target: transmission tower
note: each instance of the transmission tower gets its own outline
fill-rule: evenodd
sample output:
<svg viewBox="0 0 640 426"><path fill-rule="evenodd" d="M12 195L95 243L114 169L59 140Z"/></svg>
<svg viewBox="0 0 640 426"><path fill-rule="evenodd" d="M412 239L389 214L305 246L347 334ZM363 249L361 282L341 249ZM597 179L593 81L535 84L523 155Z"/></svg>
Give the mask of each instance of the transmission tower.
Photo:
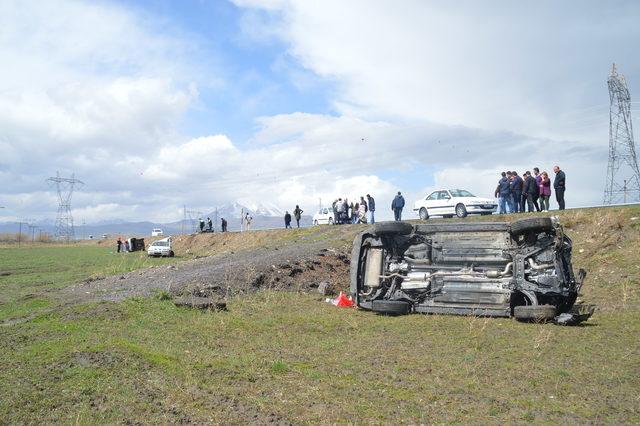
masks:
<svg viewBox="0 0 640 426"><path fill-rule="evenodd" d="M608 82L610 101L609 158L607 172L607 180L605 188L603 204L627 203L640 201L640 176L633 135L630 103L630 93L624 76L618 74L614 63Z"/></svg>
<svg viewBox="0 0 640 426"><path fill-rule="evenodd" d="M71 198L76 186L81 186L85 184L81 181L75 178L73 173L70 178L65 178L60 176L58 171L55 177L50 177L47 181L56 186L59 203L57 214L55 230L55 238L68 242L75 239L74 226L71 210Z"/></svg>

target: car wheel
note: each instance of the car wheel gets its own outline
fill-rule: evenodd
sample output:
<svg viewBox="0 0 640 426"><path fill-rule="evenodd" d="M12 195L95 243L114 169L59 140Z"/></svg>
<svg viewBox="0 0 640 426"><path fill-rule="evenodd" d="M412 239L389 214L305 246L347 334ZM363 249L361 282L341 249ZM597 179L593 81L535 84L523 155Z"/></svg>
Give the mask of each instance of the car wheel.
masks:
<svg viewBox="0 0 640 426"><path fill-rule="evenodd" d="M459 218L463 218L467 216L467 212L466 208L464 204L461 203L457 205L455 210L456 212L456 216Z"/></svg>
<svg viewBox="0 0 640 426"><path fill-rule="evenodd" d="M553 229L553 223L551 219L547 217L539 217L535 218L530 218L518 220L511 223L511 234L520 234L533 231L540 232L548 231Z"/></svg>
<svg viewBox="0 0 640 426"><path fill-rule="evenodd" d="M174 257L174 255L175 255L173 251L170 251L169 253L169 257Z"/></svg>
<svg viewBox="0 0 640 426"><path fill-rule="evenodd" d="M408 223L403 222L399 221L393 221L391 222L382 222L374 224L374 233L378 235L393 234L405 235L410 234L413 230L413 226Z"/></svg>
<svg viewBox="0 0 640 426"><path fill-rule="evenodd" d="M328 224L331 225L333 224L333 219L331 218L328 219Z"/></svg>
<svg viewBox="0 0 640 426"><path fill-rule="evenodd" d="M313 224L317 226L318 225L318 221L316 220L315 219Z"/></svg>
<svg viewBox="0 0 640 426"><path fill-rule="evenodd" d="M514 317L519 321L525 321L544 322L553 319L556 315L557 310L555 306L551 305L526 305L522 306L516 306L514 309Z"/></svg>
<svg viewBox="0 0 640 426"><path fill-rule="evenodd" d="M409 313L411 308L410 303L404 301L388 300L375 300L372 302L372 306L371 310L377 313L389 315L404 315Z"/></svg>
<svg viewBox="0 0 640 426"><path fill-rule="evenodd" d="M427 209L425 207L421 207L419 211L419 216L421 220L427 220L429 217Z"/></svg>

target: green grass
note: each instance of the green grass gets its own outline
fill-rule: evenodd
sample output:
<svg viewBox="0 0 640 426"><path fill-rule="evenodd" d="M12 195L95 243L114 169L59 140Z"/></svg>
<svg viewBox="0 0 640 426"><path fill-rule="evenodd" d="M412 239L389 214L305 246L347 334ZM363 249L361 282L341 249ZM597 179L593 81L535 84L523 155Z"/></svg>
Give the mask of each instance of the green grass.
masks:
<svg viewBox="0 0 640 426"><path fill-rule="evenodd" d="M599 315L584 327L521 324L512 320L419 315L391 318L335 307L309 295L268 292L231 301L228 312L198 312L174 307L171 302L152 298L69 307L16 326L6 327L0 336L0 418L9 423L26 422L36 418L41 422L133 422L154 423L182 421L244 423L271 415L297 423L446 422L471 423L535 421L540 422L590 422L637 423L640 419L637 391L640 387L640 317L636 311Z"/></svg>
<svg viewBox="0 0 640 426"><path fill-rule="evenodd" d="M33 313L50 306L51 302L49 295L52 290L61 288L84 279L129 272L141 268L178 262L180 258L148 258L144 252L126 253L114 253L112 248L90 245L79 245L75 246L43 246L20 248L0 248L0 321Z"/></svg>
<svg viewBox="0 0 640 426"><path fill-rule="evenodd" d="M232 423L241 424L282 420L296 423L572 423L640 423L640 359L639 256L637 246L640 230L628 219L639 211L621 209L622 214L593 225L602 215L565 213L576 246L575 263L590 270L583 297L602 306L585 326L571 327L519 323L513 320L421 315L386 317L326 304L320 296L278 292L265 292L228 301L229 312L201 312L175 307L167 294L114 302L61 305L55 290L87 278L127 272L177 259L148 259L142 254L118 255L100 246L45 247L0 249L0 273L0 299L0 423ZM296 244L325 239L332 244L343 244L352 232L335 227L321 231L303 230L278 237Z"/></svg>

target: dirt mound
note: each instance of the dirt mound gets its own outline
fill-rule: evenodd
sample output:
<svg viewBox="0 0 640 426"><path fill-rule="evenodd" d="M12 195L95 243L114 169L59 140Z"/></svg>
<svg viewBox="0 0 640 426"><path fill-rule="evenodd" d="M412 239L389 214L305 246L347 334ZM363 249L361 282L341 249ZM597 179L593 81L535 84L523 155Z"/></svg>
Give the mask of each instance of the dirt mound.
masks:
<svg viewBox="0 0 640 426"><path fill-rule="evenodd" d="M321 283L331 283L333 288L345 290L348 288L349 266L350 260L346 253L339 252L329 249L322 249L316 253L287 260L285 255L278 263L267 264L255 262L242 268L227 268L226 274L208 277L207 282L198 282L174 285L170 290L175 296L192 295L202 297L220 297L224 298L265 289L309 292L318 288Z"/></svg>

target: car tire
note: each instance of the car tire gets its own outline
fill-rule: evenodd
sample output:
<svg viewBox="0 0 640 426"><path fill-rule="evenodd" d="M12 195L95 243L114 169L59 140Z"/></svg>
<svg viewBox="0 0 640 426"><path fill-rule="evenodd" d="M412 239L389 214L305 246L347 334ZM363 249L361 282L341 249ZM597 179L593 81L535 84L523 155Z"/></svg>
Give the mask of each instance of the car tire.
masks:
<svg viewBox="0 0 640 426"><path fill-rule="evenodd" d="M455 209L456 213L456 216L459 218L465 218L467 215L467 210L464 204L460 203L458 205L457 204Z"/></svg>
<svg viewBox="0 0 640 426"><path fill-rule="evenodd" d="M318 225L318 221L316 220L315 219L313 223L316 227Z"/></svg>
<svg viewBox="0 0 640 426"><path fill-rule="evenodd" d="M528 232L535 231L539 232L548 231L553 229L553 224L552 220L548 217L539 217L535 218L530 218L518 220L511 223L511 233L516 235Z"/></svg>
<svg viewBox="0 0 640 426"><path fill-rule="evenodd" d="M174 257L175 253L172 251L169 252L169 257Z"/></svg>
<svg viewBox="0 0 640 426"><path fill-rule="evenodd" d="M410 303L404 301L388 300L373 300L371 310L376 313L388 315L405 315L410 313L411 307Z"/></svg>
<svg viewBox="0 0 640 426"><path fill-rule="evenodd" d="M328 224L331 225L334 223L333 220L333 218L329 218L328 220Z"/></svg>
<svg viewBox="0 0 640 426"><path fill-rule="evenodd" d="M426 208L425 207L421 207L419 211L419 216L421 220L428 220L429 218L428 212Z"/></svg>
<svg viewBox="0 0 640 426"><path fill-rule="evenodd" d="M524 305L514 307L514 316L516 320L521 321L526 321L543 322L551 320L556 316L557 310L555 306L551 305Z"/></svg>
<svg viewBox="0 0 640 426"><path fill-rule="evenodd" d="M382 222L374 224L374 233L378 235L387 235L392 234L405 235L409 234L413 231L413 227L411 224L399 221L391 221L389 222Z"/></svg>

